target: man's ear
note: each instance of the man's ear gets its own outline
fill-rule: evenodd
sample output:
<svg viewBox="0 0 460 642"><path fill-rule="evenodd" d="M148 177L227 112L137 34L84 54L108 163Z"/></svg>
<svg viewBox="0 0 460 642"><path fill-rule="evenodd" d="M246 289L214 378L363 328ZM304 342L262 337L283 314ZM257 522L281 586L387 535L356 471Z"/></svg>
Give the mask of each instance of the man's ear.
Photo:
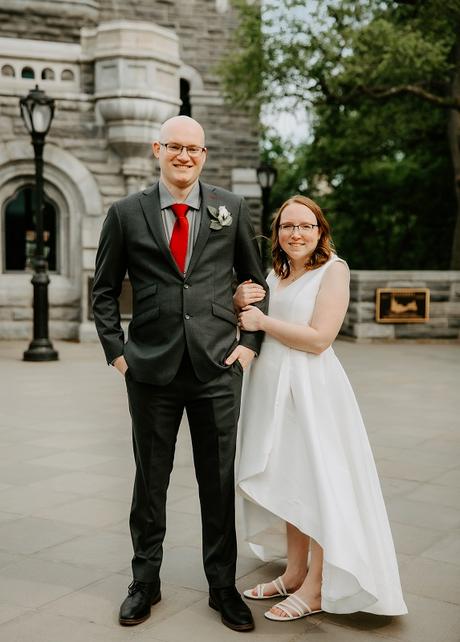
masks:
<svg viewBox="0 0 460 642"><path fill-rule="evenodd" d="M152 150L154 155L157 159L159 158L160 150L160 144L158 141L154 141L152 144Z"/></svg>

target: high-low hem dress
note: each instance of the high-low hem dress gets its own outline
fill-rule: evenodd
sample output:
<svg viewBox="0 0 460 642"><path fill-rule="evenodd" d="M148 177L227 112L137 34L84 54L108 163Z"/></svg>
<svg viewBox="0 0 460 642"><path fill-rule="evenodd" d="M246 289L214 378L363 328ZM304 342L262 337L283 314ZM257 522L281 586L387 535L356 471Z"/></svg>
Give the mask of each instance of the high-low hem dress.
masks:
<svg viewBox="0 0 460 642"><path fill-rule="evenodd" d="M358 611L386 615L399 615L408 613L402 594L393 541L374 460L360 412L347 377L331 346L319 355L290 348L266 334L259 357L253 362L245 377L239 431L239 443L236 469L237 489L243 500L243 529L253 551L264 561L287 556L285 521L293 524L302 532L314 538L323 547L322 610L333 613L349 613ZM267 279L270 290L269 316L293 323L309 323L324 273L339 258L333 255L325 265L304 275L286 287L277 290L278 279L272 271Z"/></svg>

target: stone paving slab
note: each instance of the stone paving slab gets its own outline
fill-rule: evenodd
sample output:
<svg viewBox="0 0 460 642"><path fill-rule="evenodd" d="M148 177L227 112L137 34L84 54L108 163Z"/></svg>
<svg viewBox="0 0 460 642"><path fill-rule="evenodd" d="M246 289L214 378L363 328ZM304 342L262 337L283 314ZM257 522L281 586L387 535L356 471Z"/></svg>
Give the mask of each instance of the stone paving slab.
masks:
<svg viewBox="0 0 460 642"><path fill-rule="evenodd" d="M124 382L116 372L105 365L100 347L92 344L57 343L61 361L47 364L22 363L23 343L6 341L0 344L0 629L1 642L145 642L224 642L242 638L222 625L218 614L208 608L205 576L202 569L199 505L186 420L181 427L168 497L168 526L164 549L162 601L154 607L150 620L135 628L121 628L116 616L131 576L128 516L134 470ZM379 471L392 527L409 615L401 618L379 617L361 613L343 616L322 614L291 623L271 623L262 616L268 603L251 603L257 627L247 638L259 642L460 642L460 394L460 345L359 345L338 341L335 348L350 377L360 403ZM241 590L281 574L281 563L264 564L253 557L247 545L240 540L237 583Z"/></svg>

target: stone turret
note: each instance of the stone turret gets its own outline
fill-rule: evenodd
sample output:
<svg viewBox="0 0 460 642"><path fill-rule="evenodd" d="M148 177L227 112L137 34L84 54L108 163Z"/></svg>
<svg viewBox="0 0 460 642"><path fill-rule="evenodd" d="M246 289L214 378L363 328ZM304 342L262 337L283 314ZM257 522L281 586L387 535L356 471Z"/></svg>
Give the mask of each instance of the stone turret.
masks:
<svg viewBox="0 0 460 642"><path fill-rule="evenodd" d="M152 170L150 155L151 141L157 138L161 122L178 113L181 104L179 95L180 81L179 72L181 65L177 35L172 31L156 25L130 21L115 21L100 24L95 29L82 29L82 57L95 63L95 106L107 127L107 141L122 159L122 171L126 181L127 192L131 193L143 188Z"/></svg>

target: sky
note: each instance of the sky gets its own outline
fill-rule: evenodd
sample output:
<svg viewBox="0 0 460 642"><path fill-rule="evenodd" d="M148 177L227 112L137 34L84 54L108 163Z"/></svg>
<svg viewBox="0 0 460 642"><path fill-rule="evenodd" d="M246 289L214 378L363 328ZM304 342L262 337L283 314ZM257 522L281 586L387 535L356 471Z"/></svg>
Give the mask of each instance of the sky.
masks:
<svg viewBox="0 0 460 642"><path fill-rule="evenodd" d="M308 115L303 109L295 111L287 110L280 106L277 110L273 108L262 113L261 118L262 123L283 139L297 145L304 141L308 136L310 129L308 119Z"/></svg>
<svg viewBox="0 0 460 642"><path fill-rule="evenodd" d="M293 110L284 105L280 104L277 108L272 107L262 110L261 119L262 123L271 129L284 140L297 145L304 141L308 136L310 129L308 119L308 113L303 109L299 109ZM304 7L298 7L295 12L299 16L307 20L311 14L315 11L315 5L319 0L305 0ZM262 7L269 2L273 2L273 0L262 0Z"/></svg>

